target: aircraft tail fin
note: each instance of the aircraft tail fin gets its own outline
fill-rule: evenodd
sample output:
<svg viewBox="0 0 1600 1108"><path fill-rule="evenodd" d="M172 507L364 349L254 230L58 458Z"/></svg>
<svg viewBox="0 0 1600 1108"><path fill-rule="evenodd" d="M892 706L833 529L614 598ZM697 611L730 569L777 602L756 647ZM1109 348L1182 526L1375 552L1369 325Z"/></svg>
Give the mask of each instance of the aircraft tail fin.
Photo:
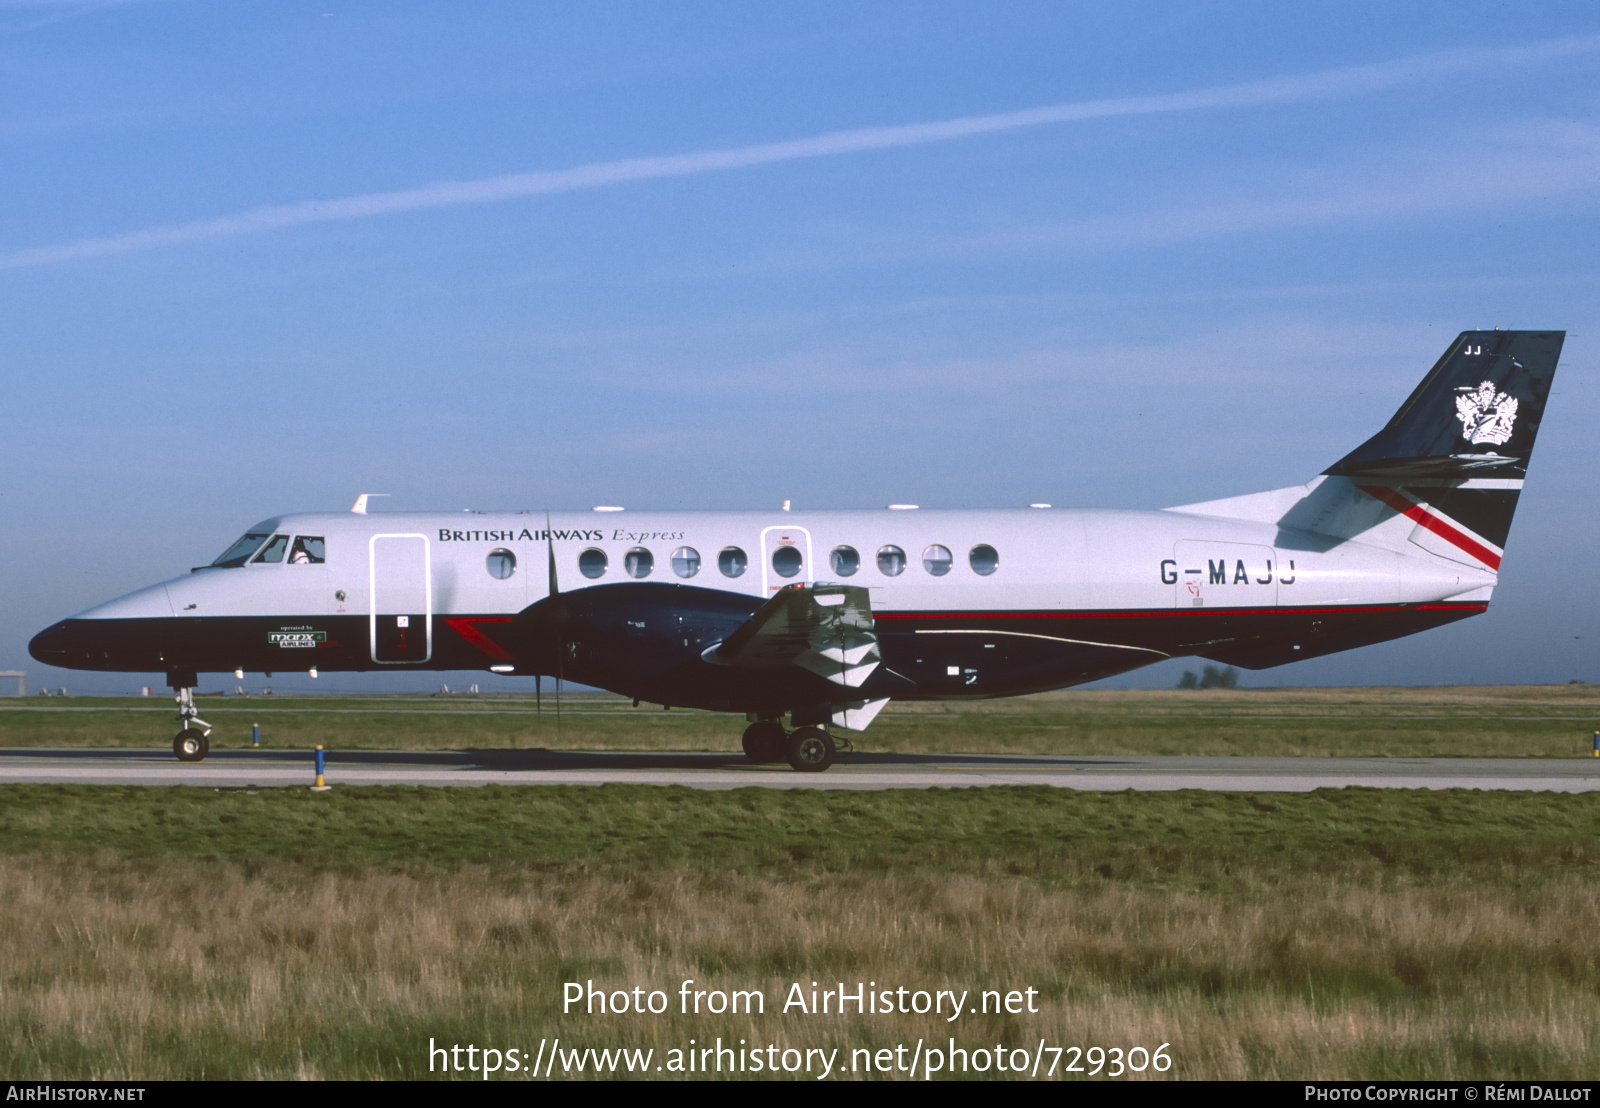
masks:
<svg viewBox="0 0 1600 1108"><path fill-rule="evenodd" d="M1306 486L1184 506L1176 511L1278 523L1281 545L1335 543L1349 539L1402 552L1420 549L1448 560L1497 572L1566 333L1558 331L1463 331L1383 428Z"/></svg>
<svg viewBox="0 0 1600 1108"><path fill-rule="evenodd" d="M1324 472L1330 477L1348 479L1354 487L1413 525L1407 541L1437 555L1498 570L1566 333L1557 331L1463 331L1382 430Z"/></svg>
<svg viewBox="0 0 1600 1108"><path fill-rule="evenodd" d="M1463 331L1382 430L1324 472L1331 476L1399 480L1423 478L1486 478L1519 479L1524 478L1566 333L1557 331Z"/></svg>

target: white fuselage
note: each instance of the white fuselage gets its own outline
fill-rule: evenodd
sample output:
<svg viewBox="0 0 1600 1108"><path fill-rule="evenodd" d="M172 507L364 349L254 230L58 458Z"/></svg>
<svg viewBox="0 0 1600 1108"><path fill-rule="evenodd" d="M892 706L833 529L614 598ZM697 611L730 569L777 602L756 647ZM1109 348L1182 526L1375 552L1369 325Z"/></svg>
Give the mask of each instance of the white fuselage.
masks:
<svg viewBox="0 0 1600 1108"><path fill-rule="evenodd" d="M383 550L400 535L422 555L418 564L434 615L516 614L547 595L551 551L561 592L645 579L764 597L794 583L839 582L866 587L875 613L1021 611L1058 612L1415 604L1451 600L1486 600L1496 578L1486 567L1442 558L1414 545L1402 550L1304 533L1286 533L1274 524L1175 511L920 510L551 513L488 513L304 514L271 518L251 530L324 539L327 559L322 564L256 563L233 569L202 569L86 610L78 620L176 617L368 615L384 586ZM580 556L593 550L604 556L604 568L590 577L580 568ZM833 552L848 547L859 563L846 575ZM992 559L972 556L982 546L994 551Z"/></svg>

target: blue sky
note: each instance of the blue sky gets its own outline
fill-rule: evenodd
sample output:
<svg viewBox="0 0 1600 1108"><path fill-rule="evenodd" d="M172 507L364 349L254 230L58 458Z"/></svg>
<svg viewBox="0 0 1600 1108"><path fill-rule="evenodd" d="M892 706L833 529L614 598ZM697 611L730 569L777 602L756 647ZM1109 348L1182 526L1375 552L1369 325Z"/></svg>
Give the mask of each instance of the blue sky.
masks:
<svg viewBox="0 0 1600 1108"><path fill-rule="evenodd" d="M0 0L0 528L0 665L83 690L132 688L139 679L44 671L25 654L28 636L73 611L210 559L252 521L287 510L344 510L360 491L391 491L384 508L702 507L1000 506L1160 507L1307 480L1379 427L1460 329L1493 326L1567 329L1569 338L1492 612L1455 628L1245 678L1286 684L1600 681L1591 565L1599 549L1593 326L1600 283L1600 13L1589 4L786 4L67 3ZM1144 672L1164 685L1189 661Z"/></svg>

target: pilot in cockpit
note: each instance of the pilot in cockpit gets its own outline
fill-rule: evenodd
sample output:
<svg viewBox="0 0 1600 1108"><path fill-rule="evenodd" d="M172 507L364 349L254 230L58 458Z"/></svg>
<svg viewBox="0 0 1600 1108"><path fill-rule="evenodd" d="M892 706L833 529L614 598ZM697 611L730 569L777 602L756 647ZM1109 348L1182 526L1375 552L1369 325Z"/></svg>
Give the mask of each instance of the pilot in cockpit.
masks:
<svg viewBox="0 0 1600 1108"><path fill-rule="evenodd" d="M289 558L289 564L319 564L325 562L325 551L324 542L321 537L300 536L295 539Z"/></svg>

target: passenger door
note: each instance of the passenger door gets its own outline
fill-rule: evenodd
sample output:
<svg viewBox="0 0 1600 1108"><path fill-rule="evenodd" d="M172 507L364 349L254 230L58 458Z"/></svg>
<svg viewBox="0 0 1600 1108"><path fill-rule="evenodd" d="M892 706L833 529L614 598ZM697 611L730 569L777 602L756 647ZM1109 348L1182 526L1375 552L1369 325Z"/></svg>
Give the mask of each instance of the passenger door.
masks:
<svg viewBox="0 0 1600 1108"><path fill-rule="evenodd" d="M814 563L811 546L811 536L806 528L792 526L766 527L761 533L759 546L761 561L762 595L767 598L780 589L792 584L808 584L814 581Z"/></svg>
<svg viewBox="0 0 1600 1108"><path fill-rule="evenodd" d="M390 665L423 664L431 660L433 603L430 549L428 537L422 534L378 534L369 541L370 588L369 627L371 659L376 663Z"/></svg>

